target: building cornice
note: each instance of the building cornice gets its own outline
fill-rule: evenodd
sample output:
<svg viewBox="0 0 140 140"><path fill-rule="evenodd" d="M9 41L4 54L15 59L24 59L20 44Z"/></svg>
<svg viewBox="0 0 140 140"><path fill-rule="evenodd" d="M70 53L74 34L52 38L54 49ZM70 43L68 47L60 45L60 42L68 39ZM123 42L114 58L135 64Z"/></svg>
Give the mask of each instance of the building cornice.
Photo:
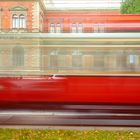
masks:
<svg viewBox="0 0 140 140"><path fill-rule="evenodd" d="M22 6L16 6L8 9L10 10L8 11L27 11L29 9Z"/></svg>

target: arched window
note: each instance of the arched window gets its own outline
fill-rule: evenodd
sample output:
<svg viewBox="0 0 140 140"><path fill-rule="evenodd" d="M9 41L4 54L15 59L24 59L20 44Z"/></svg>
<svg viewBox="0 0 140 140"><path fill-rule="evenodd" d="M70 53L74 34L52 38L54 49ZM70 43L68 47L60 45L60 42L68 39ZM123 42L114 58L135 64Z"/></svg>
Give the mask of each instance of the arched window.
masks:
<svg viewBox="0 0 140 140"><path fill-rule="evenodd" d="M78 26L78 33L82 33L83 31L83 24L79 23Z"/></svg>
<svg viewBox="0 0 140 140"><path fill-rule="evenodd" d="M58 66L58 51L56 50L51 52L50 53L50 63L49 63L51 68L53 68L55 70Z"/></svg>
<svg viewBox="0 0 140 140"><path fill-rule="evenodd" d="M99 27L100 33L104 33L105 31L105 26L102 22L100 25L99 23Z"/></svg>
<svg viewBox="0 0 140 140"><path fill-rule="evenodd" d="M78 32L77 31L77 26L74 22L71 26L73 26L71 28L71 32L74 33Z"/></svg>
<svg viewBox="0 0 140 140"><path fill-rule="evenodd" d="M11 28L15 29L14 28L20 29L18 28L26 28L26 16L24 15L27 15L28 8L17 5L18 6L16 6L9 8L11 20L10 18L11 23L10 21L11 25Z"/></svg>
<svg viewBox="0 0 140 140"><path fill-rule="evenodd" d="M52 33L56 32L55 31L55 25L52 23L51 23L49 28L49 32Z"/></svg>
<svg viewBox="0 0 140 140"><path fill-rule="evenodd" d="M19 19L17 15L15 13L12 17L12 28L19 28Z"/></svg>
<svg viewBox="0 0 140 140"><path fill-rule="evenodd" d="M19 67L20 66L24 66L24 49L21 47L14 47L13 50L12 55L13 53L13 66Z"/></svg>
<svg viewBox="0 0 140 140"><path fill-rule="evenodd" d="M99 31L98 25L99 24L95 23L93 25L93 31L94 33L98 33Z"/></svg>
<svg viewBox="0 0 140 140"><path fill-rule="evenodd" d="M19 28L26 28L25 21L25 16L24 15L20 15L19 18Z"/></svg>
<svg viewBox="0 0 140 140"><path fill-rule="evenodd" d="M74 69L77 68L83 67L82 66L82 62L83 64L82 59L82 53L78 50L74 50L72 54L72 65Z"/></svg>
<svg viewBox="0 0 140 140"><path fill-rule="evenodd" d="M56 33L60 33L61 31L61 27L60 23L57 23L56 26Z"/></svg>

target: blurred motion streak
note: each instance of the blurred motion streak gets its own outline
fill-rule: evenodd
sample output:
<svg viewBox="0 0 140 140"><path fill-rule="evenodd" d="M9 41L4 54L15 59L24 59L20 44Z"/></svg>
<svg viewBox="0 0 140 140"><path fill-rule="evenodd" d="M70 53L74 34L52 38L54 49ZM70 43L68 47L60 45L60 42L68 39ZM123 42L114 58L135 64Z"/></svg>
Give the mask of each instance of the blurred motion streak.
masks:
<svg viewBox="0 0 140 140"><path fill-rule="evenodd" d="M140 100L140 79L139 77L119 76L57 76L59 77L55 78L52 76L48 76L43 77L36 77L30 78L26 77L16 78L0 78L1 87L0 90L0 102L4 101L9 102L7 101L18 102L44 102L71 103L76 103L74 102L81 103L118 103L131 103L138 104Z"/></svg>

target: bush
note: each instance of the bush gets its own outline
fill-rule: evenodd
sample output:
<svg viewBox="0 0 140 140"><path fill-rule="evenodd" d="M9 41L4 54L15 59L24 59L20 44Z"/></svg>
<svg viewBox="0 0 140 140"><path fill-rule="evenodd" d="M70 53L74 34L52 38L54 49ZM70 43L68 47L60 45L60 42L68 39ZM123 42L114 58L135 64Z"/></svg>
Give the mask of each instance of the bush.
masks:
<svg viewBox="0 0 140 140"><path fill-rule="evenodd" d="M121 7L121 13L124 14L140 14L140 0L123 0Z"/></svg>

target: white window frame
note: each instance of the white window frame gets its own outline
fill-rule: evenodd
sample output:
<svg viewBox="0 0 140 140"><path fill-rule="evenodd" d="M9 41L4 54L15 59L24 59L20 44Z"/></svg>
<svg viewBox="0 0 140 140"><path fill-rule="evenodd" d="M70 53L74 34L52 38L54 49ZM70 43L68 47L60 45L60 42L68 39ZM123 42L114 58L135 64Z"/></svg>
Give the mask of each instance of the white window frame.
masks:
<svg viewBox="0 0 140 140"><path fill-rule="evenodd" d="M22 14L20 15L19 16L19 28L23 28L22 29L26 28L26 19L24 15Z"/></svg>
<svg viewBox="0 0 140 140"><path fill-rule="evenodd" d="M18 15L14 14L12 16L12 29L19 28L19 19Z"/></svg>
<svg viewBox="0 0 140 140"><path fill-rule="evenodd" d="M49 32L51 33L55 33L55 24L54 23L50 23L49 26Z"/></svg>
<svg viewBox="0 0 140 140"><path fill-rule="evenodd" d="M83 25L84 24L80 23L79 22L78 26L77 30L78 28L78 33L83 33Z"/></svg>
<svg viewBox="0 0 140 140"><path fill-rule="evenodd" d="M99 28L97 23L94 23L93 26L93 31L94 33L98 33L99 32Z"/></svg>
<svg viewBox="0 0 140 140"><path fill-rule="evenodd" d="M99 31L100 33L104 33L105 31L105 24L104 23L100 23L99 26Z"/></svg>
<svg viewBox="0 0 140 140"><path fill-rule="evenodd" d="M57 22L56 26L55 30L56 28L56 33L61 33L61 25L62 24L58 23Z"/></svg>
<svg viewBox="0 0 140 140"><path fill-rule="evenodd" d="M72 23L71 26L71 32L73 33L77 33L77 24L76 23Z"/></svg>
<svg viewBox="0 0 140 140"><path fill-rule="evenodd" d="M25 29L26 27L26 16L23 14L12 14L11 21L12 25L11 26L12 29ZM24 18L23 19L23 17L24 17Z"/></svg>

